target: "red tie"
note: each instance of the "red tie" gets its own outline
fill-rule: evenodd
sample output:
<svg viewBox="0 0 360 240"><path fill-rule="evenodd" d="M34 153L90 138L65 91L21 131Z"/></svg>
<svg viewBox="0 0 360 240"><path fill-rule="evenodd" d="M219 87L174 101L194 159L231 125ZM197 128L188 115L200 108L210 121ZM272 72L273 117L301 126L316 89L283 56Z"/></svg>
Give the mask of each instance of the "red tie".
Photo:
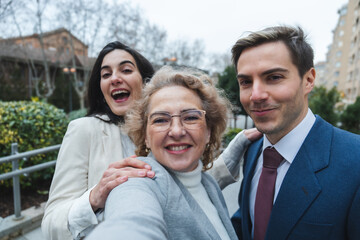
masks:
<svg viewBox="0 0 360 240"><path fill-rule="evenodd" d="M277 173L277 169L281 162L282 162L283 158L274 148L267 147L263 152L263 167L261 175L259 181L256 195L254 212L255 210L254 223L254 240L264 240L265 238L267 227L269 220L273 204L275 185Z"/></svg>

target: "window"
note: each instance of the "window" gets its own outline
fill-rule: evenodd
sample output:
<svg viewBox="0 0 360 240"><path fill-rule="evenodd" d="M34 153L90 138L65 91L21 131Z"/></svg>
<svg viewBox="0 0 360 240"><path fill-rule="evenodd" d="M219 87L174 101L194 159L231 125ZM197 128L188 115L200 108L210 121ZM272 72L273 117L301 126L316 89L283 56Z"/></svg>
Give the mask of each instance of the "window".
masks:
<svg viewBox="0 0 360 240"><path fill-rule="evenodd" d="M335 71L337 72L334 72L334 76L337 77L339 76L339 71Z"/></svg>
<svg viewBox="0 0 360 240"><path fill-rule="evenodd" d="M346 15L347 11L347 7L346 6L342 8L338 11L338 15L339 14L342 16Z"/></svg>
<svg viewBox="0 0 360 240"><path fill-rule="evenodd" d="M355 54L354 54L350 57L349 62L351 64L353 64L355 59Z"/></svg>
<svg viewBox="0 0 360 240"><path fill-rule="evenodd" d="M336 52L336 57L341 57L342 53L342 51L340 50Z"/></svg>
<svg viewBox="0 0 360 240"><path fill-rule="evenodd" d="M339 62L336 62L335 67L338 68L341 66L341 62L337 61Z"/></svg>

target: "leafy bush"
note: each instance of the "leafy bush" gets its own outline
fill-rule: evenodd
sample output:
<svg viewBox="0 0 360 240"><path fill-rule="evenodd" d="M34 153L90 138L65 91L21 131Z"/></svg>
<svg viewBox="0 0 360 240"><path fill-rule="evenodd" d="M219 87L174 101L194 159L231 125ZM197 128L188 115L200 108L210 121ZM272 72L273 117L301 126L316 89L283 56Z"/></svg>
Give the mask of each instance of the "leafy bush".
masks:
<svg viewBox="0 0 360 240"><path fill-rule="evenodd" d="M0 156L7 156L11 154L11 143L18 143L18 152L24 152L53 145L60 144L65 133L68 122L65 112L49 104L41 102L19 101L4 102L0 100ZM40 181L51 179L54 169L50 168L31 173L29 177L21 177L23 187L35 186ZM25 161L23 160L19 161L20 168L23 168L56 159L57 151L45 154L41 154L30 158ZM0 174L11 171L11 162L4 164L0 164ZM1 182L1 184L9 185L12 181Z"/></svg>
<svg viewBox="0 0 360 240"><path fill-rule="evenodd" d="M309 95L309 106L313 113L317 114L330 123L334 125L338 125L337 124L339 117L336 111L335 105L340 99L340 94L335 87L328 91L324 86L316 86L314 88Z"/></svg>
<svg viewBox="0 0 360 240"><path fill-rule="evenodd" d="M230 142L237 134L238 133L242 131L242 129L238 128L232 128L228 130L224 135L222 140L224 149L226 146L227 148L227 146Z"/></svg>
<svg viewBox="0 0 360 240"><path fill-rule="evenodd" d="M351 132L355 133L360 134L360 97L357 97L355 103L348 106L347 107L341 116L342 128Z"/></svg>
<svg viewBox="0 0 360 240"><path fill-rule="evenodd" d="M78 110L77 110L70 112L68 116L68 120L71 121L78 118L84 117L86 115L87 111L86 109L80 109Z"/></svg>

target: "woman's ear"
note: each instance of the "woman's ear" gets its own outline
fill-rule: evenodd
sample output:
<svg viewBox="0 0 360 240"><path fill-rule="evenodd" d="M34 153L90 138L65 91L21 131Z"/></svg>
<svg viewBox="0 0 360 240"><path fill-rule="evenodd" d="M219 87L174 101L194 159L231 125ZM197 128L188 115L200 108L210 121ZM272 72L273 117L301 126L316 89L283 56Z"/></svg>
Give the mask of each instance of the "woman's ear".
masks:
<svg viewBox="0 0 360 240"><path fill-rule="evenodd" d="M150 148L149 145L147 137L145 135L145 143L147 148Z"/></svg>
<svg viewBox="0 0 360 240"><path fill-rule="evenodd" d="M210 128L207 128L207 132L206 141L207 144L210 142L211 132Z"/></svg>

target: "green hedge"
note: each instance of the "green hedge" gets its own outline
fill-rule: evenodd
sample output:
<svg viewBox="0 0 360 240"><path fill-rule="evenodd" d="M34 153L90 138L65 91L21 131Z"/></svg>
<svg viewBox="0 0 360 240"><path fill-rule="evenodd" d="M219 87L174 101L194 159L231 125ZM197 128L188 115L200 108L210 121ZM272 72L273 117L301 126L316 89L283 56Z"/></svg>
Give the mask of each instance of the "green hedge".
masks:
<svg viewBox="0 0 360 240"><path fill-rule="evenodd" d="M223 146L224 148L227 147L227 146L230 142L237 134L238 133L242 131L242 129L240 128L232 128L228 129L226 133L223 135L223 139L222 140Z"/></svg>
<svg viewBox="0 0 360 240"><path fill-rule="evenodd" d="M64 111L59 109L52 105L43 102L19 101L4 102L0 100L0 156L7 156L11 154L11 143L18 143L18 148L19 152L24 152L49 146L60 144L65 133L68 124L68 120ZM51 179L54 169L49 168L44 170L31 173L28 177L21 177L22 187L36 186L37 182ZM19 164L21 168L57 159L57 152L52 152L35 156L30 158L25 161L21 160ZM11 171L11 162L6 164L0 164L0 174ZM9 186L11 180L0 182L1 185Z"/></svg>
<svg viewBox="0 0 360 240"><path fill-rule="evenodd" d="M86 116L87 110L85 109L78 109L80 110L75 110L71 112L68 114L68 118L69 122L75 119L80 118Z"/></svg>

